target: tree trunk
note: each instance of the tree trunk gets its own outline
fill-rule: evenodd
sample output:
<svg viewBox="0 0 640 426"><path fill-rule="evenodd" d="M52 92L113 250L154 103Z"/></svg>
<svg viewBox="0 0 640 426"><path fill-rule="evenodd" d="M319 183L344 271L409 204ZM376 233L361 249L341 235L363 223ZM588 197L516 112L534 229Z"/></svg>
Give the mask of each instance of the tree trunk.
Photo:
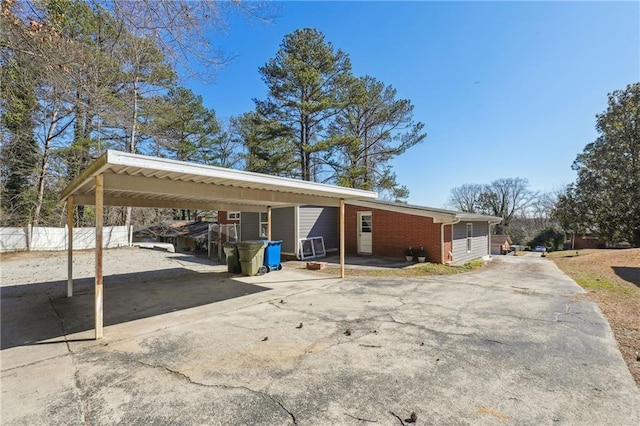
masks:
<svg viewBox="0 0 640 426"><path fill-rule="evenodd" d="M138 115L137 104L138 104L137 91L138 87L137 86L138 78L136 77L133 83L133 108L131 120L131 129L129 142L127 148L127 152L135 153L135 142L137 126L137 119ZM126 207L125 216L124 226L128 233L130 233L131 224L132 216L132 207Z"/></svg>
<svg viewBox="0 0 640 426"><path fill-rule="evenodd" d="M43 204L46 170L47 170L48 160L49 155L48 142L45 142L45 148L40 167L38 179L37 199L33 214L31 223L33 227L37 227L39 223L42 204Z"/></svg>

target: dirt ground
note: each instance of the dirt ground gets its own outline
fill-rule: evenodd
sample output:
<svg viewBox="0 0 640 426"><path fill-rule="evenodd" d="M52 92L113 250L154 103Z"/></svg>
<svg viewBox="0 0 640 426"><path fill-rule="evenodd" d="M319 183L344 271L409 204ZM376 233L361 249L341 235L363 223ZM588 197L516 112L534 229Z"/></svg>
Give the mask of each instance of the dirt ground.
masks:
<svg viewBox="0 0 640 426"><path fill-rule="evenodd" d="M146 272L152 274L147 276L169 276L179 274L186 268L194 271L205 270L213 264L206 259L175 253L170 253L160 250L141 249L134 247L128 248L109 249L105 251L104 262L105 277L111 276L110 280L119 279L130 274L137 274L144 277ZM66 281L67 275L67 252L16 252L0 254L0 286L8 286L35 283ZM75 279L91 278L91 283L95 273L95 250L78 250L74 252L73 265L73 275ZM14 267L17 263L22 267Z"/></svg>
<svg viewBox="0 0 640 426"><path fill-rule="evenodd" d="M624 358L638 386L640 387L640 249L628 249L624 250L592 250L566 251L550 253L549 257L557 264L560 269L570 276L587 291L590 298L597 303L609 322Z"/></svg>

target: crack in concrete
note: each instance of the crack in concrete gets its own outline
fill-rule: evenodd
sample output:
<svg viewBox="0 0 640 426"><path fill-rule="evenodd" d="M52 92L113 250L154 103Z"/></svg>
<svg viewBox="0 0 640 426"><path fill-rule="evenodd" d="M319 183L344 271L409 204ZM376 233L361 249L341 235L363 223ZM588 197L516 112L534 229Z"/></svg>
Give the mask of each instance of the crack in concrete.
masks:
<svg viewBox="0 0 640 426"><path fill-rule="evenodd" d="M61 354L63 355L58 355L54 356L46 357L24 364L18 365L14 367L9 368L0 370L3 373L9 373L15 370L21 369L27 367L28 367L41 363L48 361L66 357L69 354ZM55 342L58 343L67 343L64 341L60 341L62 342Z"/></svg>
<svg viewBox="0 0 640 426"><path fill-rule="evenodd" d="M372 420L356 416L349 414L351 413L345 412L344 414L356 420L366 422L375 423L379 422L376 420Z"/></svg>
<svg viewBox="0 0 640 426"><path fill-rule="evenodd" d="M430 333L438 335L456 336L463 337L474 337L474 334L457 333L453 332L447 332L439 330L432 329L422 325L409 322L405 322L395 319L391 313L385 314L392 320L384 322L390 322L399 324L406 325L417 328Z"/></svg>
<svg viewBox="0 0 640 426"><path fill-rule="evenodd" d="M560 313L556 312L554 322L559 322L559 318L562 316L568 316L577 317L580 321L585 322L587 322L585 320L577 316L583 314L580 312L573 312L572 309L572 305L577 302L574 300L572 300L565 304L565 311L564 313Z"/></svg>
<svg viewBox="0 0 640 426"><path fill-rule="evenodd" d="M280 407L284 411L285 411L290 418L293 425L297 426L297 421L295 415L278 400L268 393L252 389L246 386L235 386L216 384L210 384L199 382L194 380L188 375L178 370L173 369L167 366L147 363L143 361L135 359L133 361L147 367L159 369L162 369L172 374L177 376L191 384L204 387L213 388L220 388L230 390L244 390L261 396L267 398Z"/></svg>
<svg viewBox="0 0 640 426"><path fill-rule="evenodd" d="M60 327L73 369L74 387L75 392L80 402L80 407L83 423L87 426L91 424L88 417L88 405L83 392L75 360L74 353L71 348L69 343L64 325L64 320L56 308L51 297L48 297L51 306L60 323Z"/></svg>
<svg viewBox="0 0 640 426"><path fill-rule="evenodd" d="M141 337L153 334L162 331L169 330L187 325L209 321L208 317L207 319L186 320L175 324L169 325L135 335L114 340L110 340L113 344L135 340ZM236 308L234 308L216 313L215 314L221 318L230 313L234 313L266 303L263 301L258 301L258 302ZM312 288L289 294L279 298L283 299L295 295L302 294L316 290ZM80 349L79 354L86 351L89 352L95 348L87 347L89 348ZM331 286L331 283L320 286L319 288L323 289Z"/></svg>
<svg viewBox="0 0 640 426"><path fill-rule="evenodd" d="M406 426L405 423L399 415L398 417L398 415L391 411L389 411L389 413L398 419L402 426Z"/></svg>

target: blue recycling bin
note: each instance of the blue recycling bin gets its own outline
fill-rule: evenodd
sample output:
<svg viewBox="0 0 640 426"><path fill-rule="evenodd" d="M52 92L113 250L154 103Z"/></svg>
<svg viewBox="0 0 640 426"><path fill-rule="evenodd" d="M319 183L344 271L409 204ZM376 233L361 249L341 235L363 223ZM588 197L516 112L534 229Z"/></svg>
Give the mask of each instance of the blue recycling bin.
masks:
<svg viewBox="0 0 640 426"><path fill-rule="evenodd" d="M282 270L281 261L281 249L282 241L267 241L264 253L264 264L267 268L268 272L275 270Z"/></svg>

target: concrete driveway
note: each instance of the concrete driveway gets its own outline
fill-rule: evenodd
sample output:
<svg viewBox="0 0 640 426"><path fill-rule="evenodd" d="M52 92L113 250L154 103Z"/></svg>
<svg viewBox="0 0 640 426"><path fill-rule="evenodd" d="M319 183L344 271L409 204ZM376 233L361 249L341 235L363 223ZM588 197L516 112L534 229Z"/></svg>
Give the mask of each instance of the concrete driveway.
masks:
<svg viewBox="0 0 640 426"><path fill-rule="evenodd" d="M595 305L583 299L581 289L547 260L531 257L500 257L481 272L445 277L406 280L371 278L341 280L290 268L261 277L233 277L218 267L193 270L170 268L154 275L123 274L105 278L105 340L92 342L91 280L80 281L76 298L64 298L64 283L34 283L2 288L2 424L92 424L219 424L248 425L409 424L414 412L419 424L521 424L640 425L640 394L627 369L607 323Z"/></svg>

